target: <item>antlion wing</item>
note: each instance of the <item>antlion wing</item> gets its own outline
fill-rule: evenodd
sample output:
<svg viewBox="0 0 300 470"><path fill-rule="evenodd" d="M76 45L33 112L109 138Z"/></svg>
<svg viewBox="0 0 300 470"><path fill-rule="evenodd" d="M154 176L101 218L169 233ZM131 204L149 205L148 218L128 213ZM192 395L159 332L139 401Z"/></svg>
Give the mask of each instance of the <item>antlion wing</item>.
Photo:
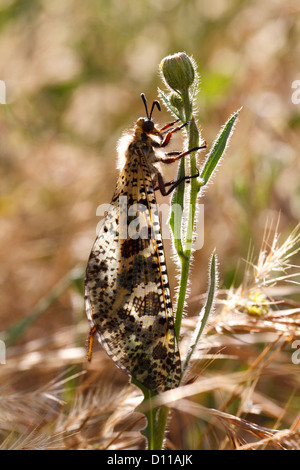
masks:
<svg viewBox="0 0 300 470"><path fill-rule="evenodd" d="M164 253L161 237L158 213L151 176L145 165L139 164L136 160L126 164L119 178L111 209L104 219L90 256L86 273L86 302L88 317L92 326L96 326L98 337L107 352L121 369L151 390L163 391L178 385L181 371L180 360L174 328L174 321Z"/></svg>

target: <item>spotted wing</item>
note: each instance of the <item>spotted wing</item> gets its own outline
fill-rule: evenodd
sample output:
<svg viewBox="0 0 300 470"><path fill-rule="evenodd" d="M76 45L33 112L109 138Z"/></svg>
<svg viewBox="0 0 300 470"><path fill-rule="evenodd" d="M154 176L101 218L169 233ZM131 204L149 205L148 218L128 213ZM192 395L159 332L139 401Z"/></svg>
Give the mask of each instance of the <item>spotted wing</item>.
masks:
<svg viewBox="0 0 300 470"><path fill-rule="evenodd" d="M172 388L178 384L180 377L180 359L174 329L174 321L164 254L160 231L158 214L151 176L146 166L137 160L133 160L125 166L119 178L111 209L105 218L89 258L86 275L86 303L88 315L91 325L96 327L99 339L108 353L121 369L151 390L161 391Z"/></svg>

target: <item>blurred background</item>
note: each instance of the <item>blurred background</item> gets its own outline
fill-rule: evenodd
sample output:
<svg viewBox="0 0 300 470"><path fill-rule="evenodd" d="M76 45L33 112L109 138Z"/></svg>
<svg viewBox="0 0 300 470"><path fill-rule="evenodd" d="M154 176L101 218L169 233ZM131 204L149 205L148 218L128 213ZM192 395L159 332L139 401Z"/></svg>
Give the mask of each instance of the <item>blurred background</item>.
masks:
<svg viewBox="0 0 300 470"><path fill-rule="evenodd" d="M144 112L139 93L144 92L150 101L158 97L158 88L164 88L159 73L159 63L167 55L183 51L195 59L201 79L201 89L197 99L198 122L209 149L221 128L233 112L243 106L230 145L214 178L200 201L205 205L205 237L203 249L195 252L187 311L191 315L198 313L202 305L196 297L206 292L208 260L215 246L219 257L220 287L228 287L241 275L235 270L251 247L258 254L266 225L276 224L280 215L279 230L285 236L297 225L300 214L299 144L300 104L293 101L293 82L300 79L300 5L293 1L187 0L91 0L87 2L72 0L0 0L0 78L5 84L5 104L0 104L0 224L0 331L6 330L30 317L35 319L18 337L14 347L64 332L67 338L64 347L74 345L73 331L77 331L76 344L84 349L89 328L85 314L82 295L82 275L94 240L99 219L95 211L100 204L110 202L118 173L116 166L116 147L118 139ZM171 288L175 293L177 272L170 245L165 243ZM155 112L155 121L162 125L171 119L164 107L161 113ZM173 148L182 148L181 136L175 136ZM177 173L175 165L166 175L167 179Z"/></svg>

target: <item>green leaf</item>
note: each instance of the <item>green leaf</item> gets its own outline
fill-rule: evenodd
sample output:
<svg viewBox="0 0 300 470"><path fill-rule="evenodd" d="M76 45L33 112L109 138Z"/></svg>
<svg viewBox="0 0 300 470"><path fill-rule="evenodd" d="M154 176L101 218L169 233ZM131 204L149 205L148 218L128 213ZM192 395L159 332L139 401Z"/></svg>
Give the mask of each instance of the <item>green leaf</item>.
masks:
<svg viewBox="0 0 300 470"><path fill-rule="evenodd" d="M220 132L211 150L208 155L200 174L200 185L202 186L206 185L218 164L228 145L230 137L232 133L234 124L236 120L241 109L241 108L232 115L223 127Z"/></svg>
<svg viewBox="0 0 300 470"><path fill-rule="evenodd" d="M169 111L177 118L181 120L182 118L182 117L179 113L178 109L172 105L167 95L165 95L163 91L159 89L158 90L159 94L162 100Z"/></svg>
<svg viewBox="0 0 300 470"><path fill-rule="evenodd" d="M202 333L206 325L209 316L213 309L214 304L214 300L217 287L217 281L218 279L216 267L216 255L214 251L211 257L210 266L210 273L209 286L207 294L206 302L204 306L199 315L197 324L191 344L189 348L183 368L183 374L188 366L188 365L198 343Z"/></svg>

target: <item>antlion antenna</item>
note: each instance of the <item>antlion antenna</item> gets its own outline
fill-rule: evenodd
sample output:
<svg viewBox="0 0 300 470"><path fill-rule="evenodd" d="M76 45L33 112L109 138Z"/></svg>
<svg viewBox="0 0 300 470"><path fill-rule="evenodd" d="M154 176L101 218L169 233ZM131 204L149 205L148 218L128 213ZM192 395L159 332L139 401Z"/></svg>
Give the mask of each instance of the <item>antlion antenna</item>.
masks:
<svg viewBox="0 0 300 470"><path fill-rule="evenodd" d="M157 100L153 101L153 102L150 114L150 119L151 121L152 114L155 106L157 106L158 110L161 111L161 107L159 102Z"/></svg>
<svg viewBox="0 0 300 470"><path fill-rule="evenodd" d="M159 102L157 100L153 101L153 103L151 109L150 115L149 116L148 110L146 97L145 96L143 92L141 95L141 97L142 99L145 107L146 115L149 120L151 120L152 114L155 107L155 106L157 107L159 111L161 111L161 107Z"/></svg>

